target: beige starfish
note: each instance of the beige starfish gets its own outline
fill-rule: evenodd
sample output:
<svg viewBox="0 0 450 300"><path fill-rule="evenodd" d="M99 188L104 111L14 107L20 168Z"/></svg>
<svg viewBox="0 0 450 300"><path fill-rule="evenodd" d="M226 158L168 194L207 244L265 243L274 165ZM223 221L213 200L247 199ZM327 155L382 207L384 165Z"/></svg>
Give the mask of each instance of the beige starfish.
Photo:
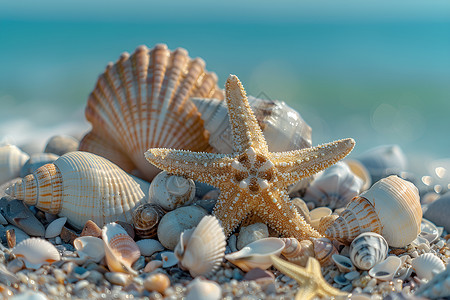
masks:
<svg viewBox="0 0 450 300"><path fill-rule="evenodd" d="M149 149L145 154L147 160L159 168L174 174L187 176L195 180L209 184L219 188L221 192L214 209L214 214L221 222L227 237L251 211L260 217L271 227L283 235L289 237L295 237L300 240L312 237L320 237L319 233L310 226L297 212L291 203L286 190L287 186L324 169L346 156L354 148L354 139L346 139L315 147L292 151L276 153L270 153L262 132L250 107L245 92L239 79L231 74L226 83L226 99L233 136L232 140L235 153L229 154L198 153L188 151L157 148Z"/></svg>
<svg viewBox="0 0 450 300"><path fill-rule="evenodd" d="M300 287L295 299L298 300L309 300L318 297L322 298L339 297L346 299L347 293L333 287L323 278L320 265L317 259L310 257L305 268L282 259L276 256L272 255L271 258L274 266L281 272L297 281Z"/></svg>

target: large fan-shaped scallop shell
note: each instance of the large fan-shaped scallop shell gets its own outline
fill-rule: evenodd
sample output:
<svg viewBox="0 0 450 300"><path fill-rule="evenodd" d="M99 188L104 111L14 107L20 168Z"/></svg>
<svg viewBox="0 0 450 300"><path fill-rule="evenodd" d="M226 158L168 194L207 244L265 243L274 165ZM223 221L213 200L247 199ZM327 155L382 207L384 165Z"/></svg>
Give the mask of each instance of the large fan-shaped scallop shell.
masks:
<svg viewBox="0 0 450 300"><path fill-rule="evenodd" d="M325 235L328 237L337 239L345 243L349 243L361 233L371 231L382 235L391 247L404 247L413 241L419 235L422 215L418 190L412 183L404 180L394 175L392 175L377 182L368 190L355 198L349 203L338 219L326 230Z"/></svg>
<svg viewBox="0 0 450 300"><path fill-rule="evenodd" d="M145 203L137 206L132 215L135 232L139 237L144 238L152 238L156 236L159 223L161 219L165 214L165 212L159 205L151 203Z"/></svg>
<svg viewBox="0 0 450 300"><path fill-rule="evenodd" d="M351 260L355 266L362 270L367 270L371 269L374 265L382 261L386 258L389 248L387 243L385 239L380 235L376 233L372 232L367 232L361 234L353 240L350 246L350 250L349 251Z"/></svg>
<svg viewBox="0 0 450 300"><path fill-rule="evenodd" d="M174 252L182 267L188 269L191 275L195 277L200 275L207 276L217 269L225 254L226 239L223 229L216 218L213 216L204 216L195 229L188 229L181 234L179 242L175 248Z"/></svg>
<svg viewBox="0 0 450 300"><path fill-rule="evenodd" d="M43 264L50 264L57 261L61 259L60 255L58 251L52 244L47 241L43 239L37 238L30 238L21 242L13 248L12 252L16 257L20 257L24 259L25 264L27 268L36 269L40 268Z"/></svg>
<svg viewBox="0 0 450 300"><path fill-rule="evenodd" d="M13 145L5 145L0 147L0 185L10 180L19 176L21 169L29 158L29 155L20 150L19 148Z"/></svg>
<svg viewBox="0 0 450 300"><path fill-rule="evenodd" d="M45 165L7 189L7 193L14 197L49 213L67 217L68 223L78 229L82 229L85 223L90 219L101 226L109 222L120 220L130 223L132 218L131 214L135 206L148 200L149 183L129 175L107 159L88 152L75 151L64 155L59 158L52 164Z"/></svg>
<svg viewBox="0 0 450 300"><path fill-rule="evenodd" d="M428 280L432 279L433 275L433 271L438 273L445 270L445 266L441 259L435 255L431 253L425 253L411 260L412 267L415 271L419 278L423 279L424 278Z"/></svg>
<svg viewBox="0 0 450 300"><path fill-rule="evenodd" d="M79 149L95 153L105 157L118 165L128 173L135 169L138 176L150 181L160 171L146 161L143 153L150 148L169 148L199 151L209 150L208 136L196 107L189 98L194 97L210 97L223 98L223 94L217 87L217 75L205 71L205 62L201 58L191 59L186 50L179 48L173 51L168 50L166 45L160 44L150 50L143 46L138 47L132 55L124 53L115 64L110 63L103 74L99 76L96 86L89 98L85 112L87 120L92 123L92 131L85 136L80 143Z"/></svg>

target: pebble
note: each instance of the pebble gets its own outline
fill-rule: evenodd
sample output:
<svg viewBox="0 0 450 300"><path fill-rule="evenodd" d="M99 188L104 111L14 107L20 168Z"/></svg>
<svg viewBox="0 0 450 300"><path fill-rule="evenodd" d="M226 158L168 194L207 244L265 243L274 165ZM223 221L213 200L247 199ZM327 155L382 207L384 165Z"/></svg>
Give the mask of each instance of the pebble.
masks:
<svg viewBox="0 0 450 300"><path fill-rule="evenodd" d="M265 238L269 237L269 234L267 225L262 223L255 223L245 227L241 227L237 240L237 249L240 250L246 246L247 245L255 241Z"/></svg>
<svg viewBox="0 0 450 300"><path fill-rule="evenodd" d="M104 276L110 283L118 285L123 286L127 285L130 281L130 275L124 273L114 272L108 272L104 274Z"/></svg>
<svg viewBox="0 0 450 300"><path fill-rule="evenodd" d="M79 141L73 137L65 135L57 135L52 137L48 140L48 141L44 150L45 153L53 153L60 156L64 155L66 153L70 152L75 151L78 149Z"/></svg>
<svg viewBox="0 0 450 300"><path fill-rule="evenodd" d="M21 229L30 236L34 236L43 237L45 233L45 229L41 222L40 222L30 210L27 205L25 205L23 201L16 200L7 196L0 199L0 209L2 214L6 219L9 223Z"/></svg>
<svg viewBox="0 0 450 300"><path fill-rule="evenodd" d="M360 277L360 273L357 271L353 271L348 273L347 272L344 276L347 280L351 281L355 279Z"/></svg>
<svg viewBox="0 0 450 300"><path fill-rule="evenodd" d="M81 280L77 282L74 287L74 291L78 291L85 288L89 286L89 281L87 280Z"/></svg>
<svg viewBox="0 0 450 300"><path fill-rule="evenodd" d="M164 292L170 285L170 280L167 275L161 273L157 273L149 276L144 280L143 284L145 288L149 291L156 291L160 293L164 293Z"/></svg>

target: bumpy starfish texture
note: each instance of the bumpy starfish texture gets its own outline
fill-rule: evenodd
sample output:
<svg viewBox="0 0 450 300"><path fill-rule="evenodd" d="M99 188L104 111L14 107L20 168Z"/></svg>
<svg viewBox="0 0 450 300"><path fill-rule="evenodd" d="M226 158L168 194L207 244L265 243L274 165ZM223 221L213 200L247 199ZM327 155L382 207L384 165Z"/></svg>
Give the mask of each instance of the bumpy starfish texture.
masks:
<svg viewBox="0 0 450 300"><path fill-rule="evenodd" d="M320 237L319 233L310 226L297 212L291 203L286 190L288 186L324 169L345 157L354 147L354 139L346 139L315 147L292 151L276 153L270 153L262 132L250 107L245 92L239 79L231 74L226 83L226 99L233 136L232 141L235 152L231 154L198 153L189 151L157 148L149 149L145 154L147 160L159 168L173 174L182 175L219 188L221 192L214 209L214 214L221 222L227 237L237 227L248 214L252 212L260 217L271 227L283 235L289 237L293 236L300 240L313 237Z"/></svg>
<svg viewBox="0 0 450 300"><path fill-rule="evenodd" d="M274 267L286 275L296 280L299 284L300 288L296 295L296 300L309 300L318 297L322 298L339 297L346 299L347 293L333 287L326 282L322 275L320 264L317 259L310 257L305 268L295 264L286 261L276 256L272 255L271 257Z"/></svg>

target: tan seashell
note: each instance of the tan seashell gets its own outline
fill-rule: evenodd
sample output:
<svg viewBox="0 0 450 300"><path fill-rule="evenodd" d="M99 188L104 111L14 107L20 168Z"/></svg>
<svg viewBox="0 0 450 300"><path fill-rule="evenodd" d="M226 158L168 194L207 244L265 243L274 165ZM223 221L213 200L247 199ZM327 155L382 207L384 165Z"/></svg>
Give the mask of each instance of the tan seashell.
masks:
<svg viewBox="0 0 450 300"><path fill-rule="evenodd" d="M317 230L318 229L322 218L326 217L332 214L332 210L330 208L326 207L319 207L310 211L310 215L311 223L310 223L313 228Z"/></svg>
<svg viewBox="0 0 450 300"><path fill-rule="evenodd" d="M425 253L411 260L412 267L415 271L419 278L424 279L431 280L433 277L433 272L439 273L445 270L445 266L441 259L435 255L431 253Z"/></svg>
<svg viewBox="0 0 450 300"><path fill-rule="evenodd" d="M326 230L325 235L330 238L334 238L346 243L350 243L355 237L364 232L374 232L382 235L391 247L404 247L413 241L419 235L422 216L419 196L417 188L411 183L394 175L383 179L377 182L368 190L352 200L347 206L338 219Z"/></svg>
<svg viewBox="0 0 450 300"><path fill-rule="evenodd" d="M155 291L159 293L164 293L164 292L170 285L170 280L168 276L164 274L160 273L156 274L154 274L149 276L144 280L143 284L145 288L149 291Z"/></svg>
<svg viewBox="0 0 450 300"><path fill-rule="evenodd" d="M319 262L322 266L327 266L334 263L333 262L332 257L334 254L338 254L337 250L329 239L325 238L314 238L313 241L315 256L315 257Z"/></svg>
<svg viewBox="0 0 450 300"><path fill-rule="evenodd" d="M167 211L173 210L178 207L189 205L193 202L195 195L195 184L193 180L186 177L169 174L165 171L161 171L151 182L149 193L150 202L157 204Z"/></svg>
<svg viewBox="0 0 450 300"><path fill-rule="evenodd" d="M367 270L371 269L374 265L382 261L386 258L389 249L387 241L380 235L376 233L372 232L367 232L361 234L352 241L349 252L351 260L356 267L362 270Z"/></svg>
<svg viewBox="0 0 450 300"><path fill-rule="evenodd" d="M105 256L108 267L111 272L119 272L137 274L131 267L134 262L138 260L141 254L139 248L132 238L126 233L125 229L116 223L109 223L102 228L102 238L104 242Z"/></svg>
<svg viewBox="0 0 450 300"><path fill-rule="evenodd" d="M131 221L131 213L135 206L148 200L147 192L149 187L149 183L129 175L108 160L91 153L77 151L63 155L52 164L45 165L32 174L27 176L22 180L8 188L7 193L29 205L34 205L41 210L67 218L68 223L77 229L81 229L89 219L101 226L111 221Z"/></svg>
<svg viewBox="0 0 450 300"><path fill-rule="evenodd" d="M283 249L282 254L285 257L290 261L301 266L305 267L309 257L315 257L314 247L313 242L309 240L305 240L299 241L294 238L282 238L285 244L285 248Z"/></svg>
<svg viewBox="0 0 450 300"><path fill-rule="evenodd" d="M156 236L158 227L162 217L165 215L165 211L158 205L150 203L146 203L138 206L136 208L133 212L132 216L135 232L139 237L144 238L152 238Z"/></svg>
<svg viewBox="0 0 450 300"><path fill-rule="evenodd" d="M80 235L81 236L91 236L101 238L102 234L102 230L101 229L96 223L91 220L88 220L85 224Z"/></svg>
<svg viewBox="0 0 450 300"><path fill-rule="evenodd" d="M19 258L23 258L25 263L26 267L32 269L36 269L40 268L43 264L51 264L61 259L60 255L58 251L52 244L45 240L40 238L30 238L21 242L15 246L11 253Z"/></svg>
<svg viewBox="0 0 450 300"><path fill-rule="evenodd" d="M161 268L163 264L163 262L159 260L152 260L146 265L144 269L144 273L150 273L157 269L157 268Z"/></svg>
<svg viewBox="0 0 450 300"><path fill-rule="evenodd" d="M332 215L324 216L322 217L319 222L318 229L319 233L323 235L325 233L329 226L331 226L339 216L340 215L334 214L330 214Z"/></svg>
<svg viewBox="0 0 450 300"><path fill-rule="evenodd" d="M226 239L223 229L216 218L213 216L204 216L195 229L188 229L181 234L179 243L177 245L174 252L180 263L183 268L188 269L192 277L196 277L202 275L207 276L213 273L221 263L225 253Z"/></svg>
<svg viewBox="0 0 450 300"><path fill-rule="evenodd" d="M0 185L7 182L12 179L19 177L20 171L21 169L29 158L29 155L22 151L17 147L13 145L6 145L0 147Z"/></svg>
<svg viewBox="0 0 450 300"><path fill-rule="evenodd" d="M239 251L225 255L225 258L232 263L237 266L245 272L247 272L253 268L268 269L272 264L271 255L279 256L284 249L285 245L282 239L276 238L265 238L251 243Z"/></svg>
<svg viewBox="0 0 450 300"><path fill-rule="evenodd" d="M83 236L75 239L73 243L76 250L80 257L87 256L87 258L97 263L101 261L105 256L105 252L104 243L102 239L96 237L90 236Z"/></svg>
<svg viewBox="0 0 450 300"><path fill-rule="evenodd" d="M141 178L151 180L160 170L147 163L143 154L150 148L169 148L190 150L198 152L209 150L208 135L203 126L203 122L196 107L189 98L194 97L218 97L223 100L223 93L217 86L217 75L205 71L205 63L201 58L191 59L186 50L179 48L173 51L168 50L166 45L160 44L149 50L146 46L139 46L133 54L123 53L115 64L110 63L103 74L99 76L96 86L89 98L85 112L87 120L92 123L92 131L85 136L80 143L79 149L95 153L105 157L118 165L127 172L137 169Z"/></svg>
<svg viewBox="0 0 450 300"><path fill-rule="evenodd" d="M377 264L371 269L370 269L368 273L371 277L375 278L380 281L388 281L392 280L395 275L401 264L401 259L396 256L389 256L387 259Z"/></svg>

